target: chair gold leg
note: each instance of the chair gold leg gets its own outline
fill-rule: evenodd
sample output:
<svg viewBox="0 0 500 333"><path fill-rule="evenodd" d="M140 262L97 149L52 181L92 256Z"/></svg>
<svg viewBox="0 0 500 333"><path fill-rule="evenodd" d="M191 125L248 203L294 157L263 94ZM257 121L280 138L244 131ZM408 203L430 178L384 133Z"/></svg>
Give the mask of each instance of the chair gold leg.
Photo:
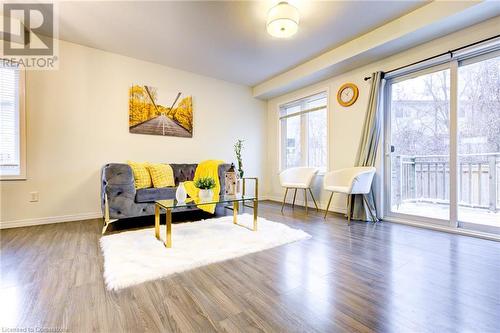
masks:
<svg viewBox="0 0 500 333"><path fill-rule="evenodd" d="M256 198L253 203L253 231L257 231L257 227L258 209L258 201Z"/></svg>
<svg viewBox="0 0 500 333"><path fill-rule="evenodd" d="M284 208L284 207L287 194L288 190L288 189L287 187L284 195L282 206L281 211L282 213Z"/></svg>
<svg viewBox="0 0 500 333"><path fill-rule="evenodd" d="M307 194L307 189L304 189L304 193L305 205L305 212L307 216L308 213L308 209Z"/></svg>
<svg viewBox="0 0 500 333"><path fill-rule="evenodd" d="M351 209L352 199L352 195L349 194L348 196L347 203L347 211L348 225L350 225L351 217Z"/></svg>
<svg viewBox="0 0 500 333"><path fill-rule="evenodd" d="M327 205L325 212L324 218L326 219L328 212L329 208L333 195L334 192L332 192Z"/></svg>
<svg viewBox="0 0 500 333"><path fill-rule="evenodd" d="M319 209L317 204L313 195L313 193L310 187L309 190L309 191L313 200L314 204L316 208L317 212L319 212Z"/></svg>
<svg viewBox="0 0 500 333"><path fill-rule="evenodd" d="M295 200L296 200L297 188L295 188L294 193L292 205L292 209L294 208Z"/></svg>

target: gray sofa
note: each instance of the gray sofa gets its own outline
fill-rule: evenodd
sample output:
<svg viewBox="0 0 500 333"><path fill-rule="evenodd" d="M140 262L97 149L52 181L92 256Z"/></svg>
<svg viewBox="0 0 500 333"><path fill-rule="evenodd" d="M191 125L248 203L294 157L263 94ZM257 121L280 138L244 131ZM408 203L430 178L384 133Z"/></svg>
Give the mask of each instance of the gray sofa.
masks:
<svg viewBox="0 0 500 333"><path fill-rule="evenodd" d="M175 198L176 189L180 182L188 181L193 179L197 164L170 164L173 170L175 181L175 187L135 189L133 172L128 164L116 163L106 164L102 169L101 176L101 206L105 222L105 229L111 220L143 216L154 215L154 200L169 199ZM224 187L225 172L230 168L230 164L220 164L218 171L222 194ZM195 207L183 209L184 211L198 209Z"/></svg>

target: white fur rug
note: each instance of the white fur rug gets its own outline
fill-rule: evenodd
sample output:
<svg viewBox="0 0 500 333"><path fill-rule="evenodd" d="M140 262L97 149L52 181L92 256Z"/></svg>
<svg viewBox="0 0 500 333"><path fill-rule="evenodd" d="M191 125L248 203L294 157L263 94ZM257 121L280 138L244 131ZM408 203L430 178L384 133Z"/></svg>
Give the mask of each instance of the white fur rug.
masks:
<svg viewBox="0 0 500 333"><path fill-rule="evenodd" d="M232 223L232 215L194 222L172 225L172 248L166 248L161 241L157 240L154 235L154 228L126 232L102 237L100 243L104 258L104 277L108 289L115 290L191 269L212 263L218 262L256 252L296 241L310 238L310 235L301 230L291 228L283 224L267 220L263 218L258 217L258 232L252 231ZM253 226L253 216L249 214L238 215L238 223L249 227ZM165 225L161 225L161 237L165 240Z"/></svg>

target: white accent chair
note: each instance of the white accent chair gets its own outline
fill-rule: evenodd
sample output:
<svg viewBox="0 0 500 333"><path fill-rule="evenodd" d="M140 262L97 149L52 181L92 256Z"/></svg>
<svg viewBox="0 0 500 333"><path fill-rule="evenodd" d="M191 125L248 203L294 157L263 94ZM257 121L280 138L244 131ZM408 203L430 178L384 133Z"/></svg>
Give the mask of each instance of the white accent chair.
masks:
<svg viewBox="0 0 500 333"><path fill-rule="evenodd" d="M305 209L307 214L308 210L307 197L308 189L315 205L317 211L319 211L318 207L310 187L312 180L317 172L317 168L307 167L295 167L284 170L280 173L279 177L281 186L286 188L282 206L281 212L283 212L287 194L289 189L293 189L295 190L293 198L292 208L294 208L295 201L298 188L304 190Z"/></svg>
<svg viewBox="0 0 500 333"><path fill-rule="evenodd" d="M366 196L370 191L374 175L377 169L373 167L353 167L349 168L341 169L327 173L324 177L324 190L332 192L327 205L324 218L326 219L331 201L334 193L340 193L347 194L347 213L348 223L350 223L352 207L352 194L362 194L364 202L369 206L369 202ZM371 209L369 214L372 214Z"/></svg>

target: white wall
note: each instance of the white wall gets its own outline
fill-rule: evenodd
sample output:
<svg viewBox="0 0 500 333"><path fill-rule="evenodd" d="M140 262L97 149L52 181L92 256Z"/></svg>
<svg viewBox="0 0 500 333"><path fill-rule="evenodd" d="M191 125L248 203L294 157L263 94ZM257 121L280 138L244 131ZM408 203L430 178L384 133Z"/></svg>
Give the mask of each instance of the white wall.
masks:
<svg viewBox="0 0 500 333"><path fill-rule="evenodd" d="M297 99L325 89L329 89L329 169L333 170L353 166L359 143L362 128L369 98L370 81L364 81L364 77L376 71L386 71L415 62L440 53L486 38L497 35L500 24L500 16L463 30L424 44L388 58L331 78L319 83L270 100L268 102L268 111L267 118L268 122L267 135L268 139L267 152L268 198L275 200L282 200L284 191L280 186L278 178L279 167L278 112L278 106L283 103ZM339 87L346 82L355 83L359 89L359 97L356 103L350 107L343 107L338 104L336 96ZM329 194L321 190L322 176L318 176L315 180L314 190L315 196L321 202L321 206L326 207ZM330 209L339 212L345 212L345 197L337 194L332 202ZM298 202L303 203L303 196L301 192L297 197ZM376 178L376 183L381 184L380 172ZM289 192L289 202L293 197Z"/></svg>
<svg viewBox="0 0 500 333"><path fill-rule="evenodd" d="M250 88L143 61L61 41L59 71L28 71L26 92L27 118L27 181L0 181L1 204L0 223L2 227L88 218L99 216L100 168L107 162L124 162L129 159L139 161L193 163L212 158L234 161L233 144L237 138L245 139L244 161L247 175L263 176L262 168L265 151L265 103L252 97ZM133 83L146 84L170 91L180 91L193 95L194 119L194 138L181 138L134 134L128 132L128 89ZM39 202L29 202L31 191L39 191Z"/></svg>

